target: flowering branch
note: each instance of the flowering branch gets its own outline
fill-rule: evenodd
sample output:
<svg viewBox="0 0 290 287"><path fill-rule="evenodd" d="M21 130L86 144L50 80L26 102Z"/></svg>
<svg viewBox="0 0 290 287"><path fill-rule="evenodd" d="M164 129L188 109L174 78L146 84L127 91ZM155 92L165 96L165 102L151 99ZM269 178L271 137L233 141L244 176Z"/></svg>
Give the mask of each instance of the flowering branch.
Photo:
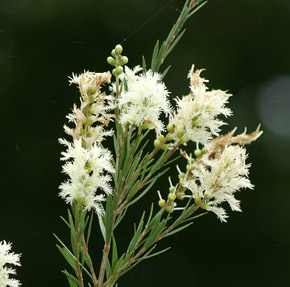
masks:
<svg viewBox="0 0 290 287"><path fill-rule="evenodd" d="M161 65L185 32L182 28L187 19L207 2L194 0L187 0L176 23L159 49L159 40L156 44L152 56L151 69L147 70L145 60L143 56L143 68L137 66L131 69L127 66L128 58L123 55L123 46L117 45L106 60L112 67L113 80L111 84L111 72L99 73L86 72L78 76L73 74L69 82L78 85L81 97L79 108L75 105L71 114L67 117L74 127L65 126L65 131L73 138L72 142L60 139L67 149L62 153L63 171L69 178L60 185L60 195L72 208L73 217L68 211L68 221L64 219L71 232L71 250L59 238L59 249L74 271L75 275L65 271L70 287L84 287L88 276L94 287L114 287L119 278L142 261L160 254L168 249L152 253L159 241L176 233L191 225L191 221L204 214L194 215L197 210L201 209L215 213L222 222L226 222L227 215L221 204L226 201L233 211L241 211L239 201L234 197L236 192L244 188L254 188L248 179L249 165L245 163L247 157L244 145L256 140L262 133L259 128L254 133L234 136L235 129L225 135L220 135L221 127L227 123L220 116L227 118L232 115L232 111L226 106L231 95L221 90L209 90L206 84L207 80L201 77L202 70L195 70L193 64L189 72L190 90L188 95L174 98L176 106L172 108L169 98L170 93L162 81L169 68L164 71L162 75L158 73ZM175 185L169 176L169 190L164 194L165 190L157 191L159 199L157 209L152 204L146 223L144 211L134 233L126 251L119 257L117 239L114 234L115 230L125 217L126 211L150 191L159 178L169 171L168 165L179 157L172 157L178 149L186 162L186 169L177 167L179 181ZM97 277L89 252L88 245L93 219L86 214L93 210L98 215L100 230L104 240L103 252ZM113 135L114 153L105 148L105 139ZM155 131L156 137L150 149L148 136L151 131ZM195 143L196 147L192 152L186 150L189 142ZM105 83L110 85L111 94L107 95L103 90ZM110 121L115 121L115 131L109 129ZM161 118L162 114L169 118L166 126Z"/></svg>

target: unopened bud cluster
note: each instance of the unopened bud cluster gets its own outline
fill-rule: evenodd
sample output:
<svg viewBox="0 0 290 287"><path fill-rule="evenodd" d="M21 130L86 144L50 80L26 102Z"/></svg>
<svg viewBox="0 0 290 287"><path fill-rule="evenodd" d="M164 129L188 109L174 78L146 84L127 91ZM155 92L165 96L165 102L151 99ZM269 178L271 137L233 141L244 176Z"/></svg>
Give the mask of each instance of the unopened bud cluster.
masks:
<svg viewBox="0 0 290 287"><path fill-rule="evenodd" d="M160 199L158 205L162 208L166 208L164 209L168 212L174 211L173 210L176 205L175 201L176 199L181 200L183 200L185 191L186 189L180 186L179 187L170 185L169 190L167 197L167 200L163 199L159 194ZM183 176L184 178L184 173Z"/></svg>
<svg viewBox="0 0 290 287"><path fill-rule="evenodd" d="M122 74L123 72L123 68L122 66L128 63L128 59L126 56L122 56L121 54L123 50L123 47L119 44L115 46L111 53L112 56L110 56L107 58L107 62L111 65L115 67L112 72L112 73L114 76L118 76Z"/></svg>

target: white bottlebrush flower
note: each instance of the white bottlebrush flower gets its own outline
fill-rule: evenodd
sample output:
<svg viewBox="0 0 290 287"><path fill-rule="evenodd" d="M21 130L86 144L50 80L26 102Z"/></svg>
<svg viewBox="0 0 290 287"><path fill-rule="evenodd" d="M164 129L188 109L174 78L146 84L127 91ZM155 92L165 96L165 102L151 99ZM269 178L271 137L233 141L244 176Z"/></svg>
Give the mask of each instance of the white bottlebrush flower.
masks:
<svg viewBox="0 0 290 287"><path fill-rule="evenodd" d="M89 148L82 148L82 140L75 140L73 144L61 139L60 143L67 145L67 150L61 154L64 156L60 159L67 161L63 166L63 172L69 176L69 179L60 185L60 195L67 203L71 204L75 201L81 202L86 210L94 209L99 216L102 215L103 211L102 206L100 202L105 201L105 195L113 193L109 183L111 179L109 173L113 173L114 169L111 163L111 153L106 149L100 147L94 144Z"/></svg>
<svg viewBox="0 0 290 287"><path fill-rule="evenodd" d="M200 71L194 72L192 68L190 72L191 78L191 90L189 96L184 96L180 99L176 98L177 106L177 110L171 118L170 123L174 124L175 131L172 136L177 140L181 140L184 142L191 141L205 145L210 142L214 135L217 136L221 126L226 123L216 117L222 114L227 117L231 115L231 110L224 105L228 102L229 95L226 92L219 90L208 91L208 89L204 84L205 80L199 77Z"/></svg>
<svg viewBox="0 0 290 287"><path fill-rule="evenodd" d="M249 166L245 162L247 157L245 149L237 145L235 146L226 146L222 153L217 158L211 158L211 154L204 155L199 163L195 165L195 167L191 172L194 179L186 180L185 179L184 186L192 192L192 195L196 202L200 202L200 200L204 200L204 204L203 206L206 210L214 212L219 217L221 221L226 221L227 216L223 208L219 206L222 202L228 202L233 211L241 211L240 206L240 201L234 198L234 193L243 188L253 188L253 186L248 178Z"/></svg>
<svg viewBox="0 0 290 287"><path fill-rule="evenodd" d="M124 76L128 78L128 91L122 92L118 100L118 104L120 109L120 121L123 126L130 124L140 127L141 126L144 128L155 129L157 133L160 133L164 127L162 122L159 118L162 111L167 115L169 114L171 110L168 98L169 93L163 82L161 82L161 74L154 73L150 70L145 74L135 75L136 71L127 70L128 74Z"/></svg>
<svg viewBox="0 0 290 287"><path fill-rule="evenodd" d="M111 75L110 72L100 73L91 72L87 71L87 73L85 70L83 74L77 75L73 73L71 78L70 76L69 79L70 84L77 84L79 87L80 92L82 96L88 96L88 95L96 92L100 87L102 85L105 83L110 83L111 79Z"/></svg>
<svg viewBox="0 0 290 287"><path fill-rule="evenodd" d="M5 266L6 264L11 265L20 266L20 255L12 252L10 252L11 248L11 243L6 243L5 241L1 241L0 244L0 287L17 287L21 285L21 283L17 280L13 278L9 278L10 275L12 275L16 274L16 270L10 267Z"/></svg>
<svg viewBox="0 0 290 287"><path fill-rule="evenodd" d="M70 122L74 123L75 127L73 128L64 125L65 132L73 137L74 140L82 139L85 143L87 147L89 147L96 142L100 143L105 137L114 134L111 130L107 130L103 127L107 126L114 116L112 110L116 107L113 103L113 97L101 92L101 87L105 82L110 83L111 75L109 72L105 73L100 73L86 72L78 76L75 75L70 79L70 83L78 84L81 95L81 105L79 109L75 104L72 111L67 117Z"/></svg>

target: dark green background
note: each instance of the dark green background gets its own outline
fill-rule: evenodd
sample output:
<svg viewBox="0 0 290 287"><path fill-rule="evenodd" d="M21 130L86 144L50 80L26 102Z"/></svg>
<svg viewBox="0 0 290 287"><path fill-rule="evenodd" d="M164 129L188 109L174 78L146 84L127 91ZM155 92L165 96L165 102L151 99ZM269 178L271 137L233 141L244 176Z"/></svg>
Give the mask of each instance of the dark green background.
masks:
<svg viewBox="0 0 290 287"><path fill-rule="evenodd" d="M256 187L254 191L246 190L236 196L242 200L243 213L234 213L229 211L230 217L227 224L221 224L212 213L200 218L189 229L161 243L161 247L172 246L171 250L142 264L119 281L121 286L203 286L248 286L290 286L290 191L289 187L290 101L290 1L246 0L242 1L224 0L209 0L208 4L189 20L184 38L167 60L173 66L165 81L173 97L188 93L188 81L186 77L192 63L197 67L208 69L203 74L209 81L209 87L227 90L235 95L230 99L230 107L234 112L226 131L237 126L240 133L246 125L251 132L261 122L264 133L261 139L248 148L252 164L250 178ZM55 247L54 232L67 242L68 232L58 216L66 214L66 205L58 196L58 186L63 179L59 158L62 148L56 140L64 136L62 125L74 102L79 101L77 88L68 86L67 76L73 72L80 73L85 69L100 72L110 69L105 60L114 45L121 42L134 32L123 45L131 67L140 63L143 54L149 62L153 47L157 39L163 40L177 17L184 1L150 0L103 0L0 0L0 83L1 105L1 159L0 240L12 241L15 252L22 253L22 267L18 269L18 277L25 286L69 286L60 270L68 267ZM125 247L132 231L132 223L137 220L141 209L147 209L151 201L157 201L154 189L151 194L129 214L128 222L119 229L120 248ZM101 241L98 233L93 241L101 249ZM157 188L161 189L167 182L166 176ZM96 250L96 259L100 260L100 250ZM146 23L159 10L158 15ZM176 173L173 165L172 174Z"/></svg>

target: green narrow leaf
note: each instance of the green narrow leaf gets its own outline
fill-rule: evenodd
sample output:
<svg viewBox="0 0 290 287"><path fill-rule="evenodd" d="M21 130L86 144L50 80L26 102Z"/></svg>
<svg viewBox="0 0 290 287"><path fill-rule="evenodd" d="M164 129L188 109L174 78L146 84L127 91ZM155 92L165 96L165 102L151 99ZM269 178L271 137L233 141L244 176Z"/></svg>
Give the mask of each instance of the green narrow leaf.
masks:
<svg viewBox="0 0 290 287"><path fill-rule="evenodd" d="M91 259L88 253L83 250L83 253L82 253L84 257L84 260L87 265L89 268L90 270L93 266L93 264Z"/></svg>
<svg viewBox="0 0 290 287"><path fill-rule="evenodd" d="M206 1L197 6L196 7L193 11L189 13L188 18L189 18L194 14L205 5L208 1ZM201 1L196 2L199 3L203 1Z"/></svg>
<svg viewBox="0 0 290 287"><path fill-rule="evenodd" d="M142 64L143 72L145 75L147 71L146 68L146 63L145 58L146 57L142 56Z"/></svg>
<svg viewBox="0 0 290 287"><path fill-rule="evenodd" d="M169 248L166 248L153 254L152 254L145 256L142 257L143 261L145 259L148 259L161 254L169 250L170 248L171 250L171 247L167 247Z"/></svg>
<svg viewBox="0 0 290 287"><path fill-rule="evenodd" d="M70 225L67 220L63 219L65 218L61 216L60 217L69 228L70 228Z"/></svg>
<svg viewBox="0 0 290 287"><path fill-rule="evenodd" d="M160 48L158 55L158 57L156 61L156 64L155 71L158 72L161 64L163 54L165 50L165 43L164 41Z"/></svg>
<svg viewBox="0 0 290 287"><path fill-rule="evenodd" d="M77 286L81 287L81 283L79 282L77 278L76 278L65 270L63 271L62 271L66 276L71 287L73 287Z"/></svg>
<svg viewBox="0 0 290 287"><path fill-rule="evenodd" d="M106 277L107 279L111 276L112 272L112 271L109 259L107 259L106 264Z"/></svg>
<svg viewBox="0 0 290 287"><path fill-rule="evenodd" d="M115 274L119 269L124 259L125 255L125 254L124 252L116 263L114 267L113 266L113 270L112 274Z"/></svg>
<svg viewBox="0 0 290 287"><path fill-rule="evenodd" d="M89 223L88 228L86 242L87 246L89 243L89 242L91 231L92 225L94 214L94 213L92 210Z"/></svg>
<svg viewBox="0 0 290 287"><path fill-rule="evenodd" d="M144 247L146 249L150 246L151 246L158 236L163 230L166 223L166 220L162 220L158 225L156 224L153 228L145 242Z"/></svg>
<svg viewBox="0 0 290 287"><path fill-rule="evenodd" d="M67 249L63 248L58 245L56 245L58 249L63 256L73 269L76 273L77 271L76 260L72 253Z"/></svg>
<svg viewBox="0 0 290 287"><path fill-rule="evenodd" d="M177 44L180 40L184 34L186 30L187 29L184 29L173 42L168 50L167 50L165 58L166 57L167 57Z"/></svg>
<svg viewBox="0 0 290 287"><path fill-rule="evenodd" d="M118 259L118 255L117 246L114 236L113 237L112 255L112 267L115 265Z"/></svg>
<svg viewBox="0 0 290 287"><path fill-rule="evenodd" d="M161 80L163 80L167 74L168 72L171 67L171 65L170 65L163 71L162 75Z"/></svg>
<svg viewBox="0 0 290 287"><path fill-rule="evenodd" d="M144 222L145 211L144 211L140 220L137 230L136 230L134 235L127 249L126 253L127 255L134 251L136 246L136 244L139 238L143 228Z"/></svg>
<svg viewBox="0 0 290 287"><path fill-rule="evenodd" d="M99 224L100 228L104 241L106 240L106 228L104 224L104 217L98 217Z"/></svg>
<svg viewBox="0 0 290 287"><path fill-rule="evenodd" d="M107 196L106 207L106 225L105 223L106 229L106 243L109 243L110 240L112 235L113 221L113 207L112 196L110 195Z"/></svg>
<svg viewBox="0 0 290 287"><path fill-rule="evenodd" d="M128 194L127 199L128 201L134 196L140 182L140 180L137 180L137 181L131 189L129 193Z"/></svg>
<svg viewBox="0 0 290 287"><path fill-rule="evenodd" d="M184 229L188 227L194 223L192 222L189 223L184 225L178 228L174 229L170 232L169 232L165 235L162 237L164 238L172 235L179 232Z"/></svg>
<svg viewBox="0 0 290 287"><path fill-rule="evenodd" d="M154 73L155 71L155 70L157 59L159 48L159 40L157 40L157 41L154 48L151 62L151 69Z"/></svg>
<svg viewBox="0 0 290 287"><path fill-rule="evenodd" d="M124 217L127 211L127 208L123 208L121 212L118 216L114 225L114 230L122 220Z"/></svg>

